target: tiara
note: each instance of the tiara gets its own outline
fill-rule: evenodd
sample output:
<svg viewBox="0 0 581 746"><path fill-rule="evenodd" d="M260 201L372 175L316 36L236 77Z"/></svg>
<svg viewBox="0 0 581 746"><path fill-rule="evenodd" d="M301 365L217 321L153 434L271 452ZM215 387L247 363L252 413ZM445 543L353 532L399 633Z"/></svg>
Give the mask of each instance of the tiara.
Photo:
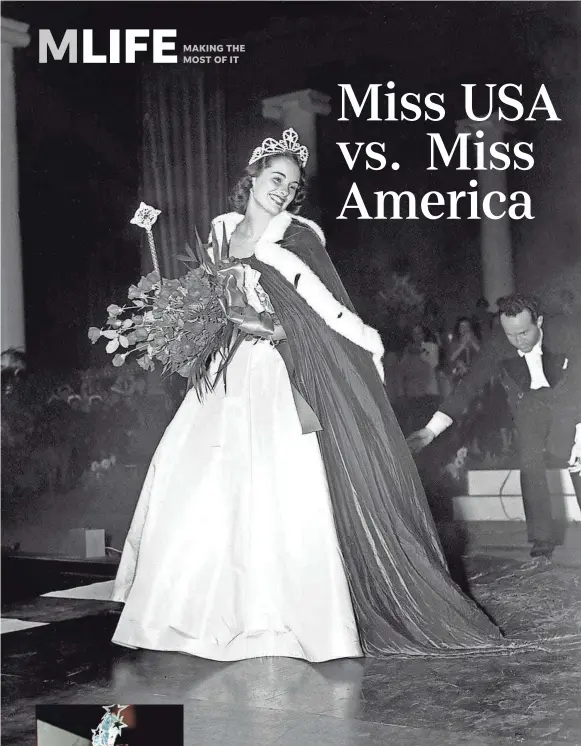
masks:
<svg viewBox="0 0 581 746"><path fill-rule="evenodd" d="M92 746L114 746L118 736L121 734L121 729L127 726L120 714L122 710L126 709L128 705L123 706L119 705L112 705L103 707L106 711L96 729L92 729ZM117 714L110 711L115 707L117 707Z"/></svg>
<svg viewBox="0 0 581 746"><path fill-rule="evenodd" d="M249 166L264 157L272 155L281 155L290 152L296 155L301 163L302 167L305 168L309 157L308 147L299 145L298 136L297 132L293 128L289 128L283 132L281 140L277 141L273 138L267 138L263 140L262 145L254 150L248 163Z"/></svg>

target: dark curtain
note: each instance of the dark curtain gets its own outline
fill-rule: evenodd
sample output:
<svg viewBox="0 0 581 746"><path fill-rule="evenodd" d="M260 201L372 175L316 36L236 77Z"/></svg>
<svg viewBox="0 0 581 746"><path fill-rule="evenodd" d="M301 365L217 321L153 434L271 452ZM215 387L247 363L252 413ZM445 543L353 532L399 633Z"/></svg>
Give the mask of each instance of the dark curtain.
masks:
<svg viewBox="0 0 581 746"><path fill-rule="evenodd" d="M167 68L152 65L144 69L142 90L143 130L142 178L141 200L163 211L153 229L162 276L173 278L183 274L184 267L175 256L182 253L186 242L193 242L196 225L203 240L207 237L212 217L227 210L227 178L224 89L220 71L216 69L195 70L188 66L174 66ZM145 273L153 270L148 246L144 240L142 248L142 268Z"/></svg>

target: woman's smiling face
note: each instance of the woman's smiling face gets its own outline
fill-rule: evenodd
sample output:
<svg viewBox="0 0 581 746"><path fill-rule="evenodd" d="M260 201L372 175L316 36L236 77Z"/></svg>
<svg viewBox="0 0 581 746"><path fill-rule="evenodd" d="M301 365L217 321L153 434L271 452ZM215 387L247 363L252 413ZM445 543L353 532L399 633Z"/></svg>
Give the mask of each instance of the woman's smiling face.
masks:
<svg viewBox="0 0 581 746"><path fill-rule="evenodd" d="M251 198L259 208L274 216L287 209L296 195L299 185L300 172L299 167L290 159L282 156L273 159L260 175L254 178L251 194Z"/></svg>

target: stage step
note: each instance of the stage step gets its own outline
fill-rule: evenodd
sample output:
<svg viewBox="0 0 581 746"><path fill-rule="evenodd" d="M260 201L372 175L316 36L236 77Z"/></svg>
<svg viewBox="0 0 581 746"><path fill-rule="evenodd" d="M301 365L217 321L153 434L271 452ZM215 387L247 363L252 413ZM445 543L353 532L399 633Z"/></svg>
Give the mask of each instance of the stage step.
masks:
<svg viewBox="0 0 581 746"><path fill-rule="evenodd" d="M468 494L452 498L453 502L453 516L455 520L472 521L525 521L520 484L520 470L499 469L501 470L472 470L468 472ZM570 522L581 522L581 511L577 502L569 472L565 469L553 469L547 471L554 516Z"/></svg>

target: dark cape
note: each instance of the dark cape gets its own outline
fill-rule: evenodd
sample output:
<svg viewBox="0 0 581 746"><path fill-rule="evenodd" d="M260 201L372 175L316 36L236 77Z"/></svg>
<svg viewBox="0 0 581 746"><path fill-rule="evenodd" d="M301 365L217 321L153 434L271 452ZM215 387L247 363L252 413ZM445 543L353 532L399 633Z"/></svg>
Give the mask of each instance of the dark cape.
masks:
<svg viewBox="0 0 581 746"><path fill-rule="evenodd" d="M369 352L332 330L277 270L253 257L250 264L261 273L260 283L269 296L286 333L294 361L296 385L317 415L323 429L317 434L328 480L336 528L364 653L374 658L394 654L448 656L507 650L510 646L494 623L458 587L451 579L419 475ZM354 311L348 295L319 237L310 227L293 219L280 243L312 269L339 302Z"/></svg>

